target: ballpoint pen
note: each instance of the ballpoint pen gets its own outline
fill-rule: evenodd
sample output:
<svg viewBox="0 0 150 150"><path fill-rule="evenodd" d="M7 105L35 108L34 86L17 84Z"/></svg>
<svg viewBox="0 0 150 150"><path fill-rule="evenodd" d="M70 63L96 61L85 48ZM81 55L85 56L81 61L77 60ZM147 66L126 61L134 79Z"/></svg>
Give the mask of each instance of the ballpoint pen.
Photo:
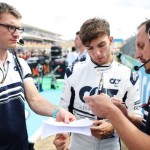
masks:
<svg viewBox="0 0 150 150"><path fill-rule="evenodd" d="M102 93L103 89L103 72L99 81L98 91L97 94L98 94Z"/></svg>

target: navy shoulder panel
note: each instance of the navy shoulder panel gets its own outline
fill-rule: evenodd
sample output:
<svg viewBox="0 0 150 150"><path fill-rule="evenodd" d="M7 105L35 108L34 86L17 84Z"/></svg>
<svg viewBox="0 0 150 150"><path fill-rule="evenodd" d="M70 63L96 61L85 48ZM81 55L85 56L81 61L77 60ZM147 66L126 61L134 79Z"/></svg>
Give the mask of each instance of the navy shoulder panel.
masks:
<svg viewBox="0 0 150 150"><path fill-rule="evenodd" d="M71 66L70 66L65 69L65 73L67 77L67 78L71 75L73 71L74 65L73 65Z"/></svg>
<svg viewBox="0 0 150 150"><path fill-rule="evenodd" d="M86 60L86 56L84 54L84 57L83 55L79 61L81 62Z"/></svg>
<svg viewBox="0 0 150 150"><path fill-rule="evenodd" d="M138 79L139 79L139 75L134 71L131 71L130 80L133 85L135 85Z"/></svg>

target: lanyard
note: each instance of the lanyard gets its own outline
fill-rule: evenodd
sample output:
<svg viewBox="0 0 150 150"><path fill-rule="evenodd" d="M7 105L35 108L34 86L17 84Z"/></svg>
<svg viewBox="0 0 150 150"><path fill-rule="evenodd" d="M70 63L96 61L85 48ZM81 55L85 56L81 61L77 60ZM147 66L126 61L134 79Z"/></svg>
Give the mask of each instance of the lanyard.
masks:
<svg viewBox="0 0 150 150"><path fill-rule="evenodd" d="M7 69L5 74L2 68L0 68L0 70L2 74L2 81L1 79L0 84L3 84L7 76L9 67L9 62L7 62Z"/></svg>

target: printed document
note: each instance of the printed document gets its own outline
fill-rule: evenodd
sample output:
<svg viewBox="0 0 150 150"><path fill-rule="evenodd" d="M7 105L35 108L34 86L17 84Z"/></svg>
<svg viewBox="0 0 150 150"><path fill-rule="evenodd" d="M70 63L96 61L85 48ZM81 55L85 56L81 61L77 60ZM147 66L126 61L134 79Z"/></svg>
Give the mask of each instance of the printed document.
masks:
<svg viewBox="0 0 150 150"><path fill-rule="evenodd" d="M71 122L68 124L61 122L57 122L52 118L49 119L45 121L43 121L42 130L42 138L45 138L49 136L54 135L58 133L64 133L69 132L78 133L90 136L91 135L91 131L90 128L93 123L94 122L88 119L89 118L83 119L82 119Z"/></svg>

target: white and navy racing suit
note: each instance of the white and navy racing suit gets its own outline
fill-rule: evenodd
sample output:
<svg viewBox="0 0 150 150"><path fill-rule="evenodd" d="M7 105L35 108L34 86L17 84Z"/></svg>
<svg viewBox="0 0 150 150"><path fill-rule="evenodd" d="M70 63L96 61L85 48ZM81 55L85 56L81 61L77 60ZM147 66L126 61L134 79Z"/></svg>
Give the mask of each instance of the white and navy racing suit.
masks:
<svg viewBox="0 0 150 150"><path fill-rule="evenodd" d="M75 65L71 67L66 69L64 90L62 94L60 105L67 109L68 109L71 99L75 99L73 103L74 111L73 112L77 119L85 118L89 118L93 120L97 120L97 118L89 109L89 108L83 99L83 96L88 95L93 95L98 93L99 83L103 75L103 92L111 96L114 96L124 101L129 111L137 115L142 116L141 111L138 106L140 105L139 88L139 77L136 73L131 71L131 69L115 61L108 65L104 66L98 66L89 59L88 60L81 62L76 63ZM71 135L71 145L70 150L85 150L83 149L90 150L120 150L120 140L116 133L108 139L100 140L92 136L89 136L73 133Z"/></svg>
<svg viewBox="0 0 150 150"><path fill-rule="evenodd" d="M6 77L3 83L0 84L0 150L29 150L27 131L26 127L25 110L25 103L24 105L25 99L24 92L23 83L28 82L30 79L33 82L31 71L29 67L25 61L21 58L19 58L19 61L22 67L22 75L23 79L22 80L19 74L12 54L8 52L7 55L7 59L4 65L0 60L0 68L2 69L0 74L0 78L2 79L3 71Z"/></svg>

